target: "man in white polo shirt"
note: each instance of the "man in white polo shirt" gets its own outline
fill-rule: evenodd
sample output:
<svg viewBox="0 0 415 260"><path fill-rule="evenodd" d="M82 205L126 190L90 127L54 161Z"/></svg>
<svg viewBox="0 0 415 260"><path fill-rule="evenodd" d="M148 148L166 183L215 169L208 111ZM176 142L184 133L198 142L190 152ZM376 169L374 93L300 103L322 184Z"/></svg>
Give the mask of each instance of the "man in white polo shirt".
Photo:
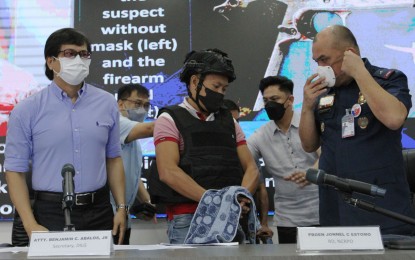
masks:
<svg viewBox="0 0 415 260"><path fill-rule="evenodd" d="M293 82L286 77L278 76L269 76L260 81L259 88L263 96L266 111L270 121L252 134L247 140L249 148L255 159L263 158L265 165L265 169L274 179L275 183L274 206L275 210L274 217L274 227L277 227L279 243L296 243L296 230L298 226L314 226L319 224L318 195L318 187L313 184L309 184L305 179L305 171L309 168L317 165L318 156L318 152L306 153L302 147L298 132L299 120L300 115L293 111L292 106L294 101L293 90Z"/></svg>

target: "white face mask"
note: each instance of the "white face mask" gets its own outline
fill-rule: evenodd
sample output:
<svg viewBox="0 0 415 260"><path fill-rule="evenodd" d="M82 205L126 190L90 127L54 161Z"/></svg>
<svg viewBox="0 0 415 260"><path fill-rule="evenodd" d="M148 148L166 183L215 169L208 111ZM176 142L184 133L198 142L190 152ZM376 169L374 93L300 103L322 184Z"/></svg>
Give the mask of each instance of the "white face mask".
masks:
<svg viewBox="0 0 415 260"><path fill-rule="evenodd" d="M333 69L332 70L331 66L318 66L317 68L317 72L320 78L321 77L325 77L325 79L324 83L325 83L329 84L326 86L330 87L333 87L335 84L336 78Z"/></svg>
<svg viewBox="0 0 415 260"><path fill-rule="evenodd" d="M89 68L91 61L90 59L81 59L79 55L78 55L74 58L65 58L67 57L56 58L60 63L60 72L56 74L70 85L79 85L88 76L89 72Z"/></svg>
<svg viewBox="0 0 415 260"><path fill-rule="evenodd" d="M148 112L142 107L134 109L127 109L128 118L133 121L142 122L146 119L147 115Z"/></svg>

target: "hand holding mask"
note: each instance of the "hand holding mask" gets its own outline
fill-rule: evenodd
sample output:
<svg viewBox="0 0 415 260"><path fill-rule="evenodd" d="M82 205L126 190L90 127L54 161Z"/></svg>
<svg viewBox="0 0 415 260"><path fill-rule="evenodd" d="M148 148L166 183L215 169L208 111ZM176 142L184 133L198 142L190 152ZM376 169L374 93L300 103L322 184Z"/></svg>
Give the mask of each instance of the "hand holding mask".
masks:
<svg viewBox="0 0 415 260"><path fill-rule="evenodd" d="M333 69L330 67L332 66L318 66L317 68L317 72L320 78L323 77L325 78L324 84L326 82L328 87L333 87L335 84L336 78Z"/></svg>

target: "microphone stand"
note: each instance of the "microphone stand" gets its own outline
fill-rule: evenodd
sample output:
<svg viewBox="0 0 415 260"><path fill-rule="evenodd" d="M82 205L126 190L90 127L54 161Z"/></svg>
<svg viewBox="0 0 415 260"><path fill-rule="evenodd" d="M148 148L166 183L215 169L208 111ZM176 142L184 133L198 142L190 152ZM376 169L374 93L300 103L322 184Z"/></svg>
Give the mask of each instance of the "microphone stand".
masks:
<svg viewBox="0 0 415 260"><path fill-rule="evenodd" d="M376 212L388 217L390 217L403 222L413 225L415 225L415 219L406 216L377 206L373 203L369 202L359 199L353 198L351 193L342 192L345 202L355 207L356 207L372 212Z"/></svg>
<svg viewBox="0 0 415 260"><path fill-rule="evenodd" d="M352 197L352 193L344 192L346 191L341 191L345 202L353 206L366 210L370 212L376 212L388 217L413 225L415 225L415 219L406 216L377 206L373 203ZM415 239L411 236L394 237L390 237L387 235L382 237L382 239L385 246L390 248L397 249L415 249Z"/></svg>
<svg viewBox="0 0 415 260"><path fill-rule="evenodd" d="M62 209L64 212L64 216L65 222L64 231L75 231L75 227L74 224L71 223L71 215L73 200L73 198L72 195L70 199L64 198L63 197L62 204Z"/></svg>

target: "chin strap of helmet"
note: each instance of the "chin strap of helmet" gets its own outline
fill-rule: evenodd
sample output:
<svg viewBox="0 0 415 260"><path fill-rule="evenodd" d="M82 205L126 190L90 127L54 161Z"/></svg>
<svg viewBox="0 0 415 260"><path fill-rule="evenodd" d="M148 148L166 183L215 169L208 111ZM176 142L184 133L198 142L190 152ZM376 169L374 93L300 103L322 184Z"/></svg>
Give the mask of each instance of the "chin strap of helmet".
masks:
<svg viewBox="0 0 415 260"><path fill-rule="evenodd" d="M200 110L200 111L208 113L206 112L209 112L202 108L199 102L199 98L200 92L202 88L205 77L205 76L206 75L202 74L199 79L198 86L197 84L196 91L196 98L193 98L192 94L191 96L190 88L189 91L189 95L190 99L194 101Z"/></svg>

